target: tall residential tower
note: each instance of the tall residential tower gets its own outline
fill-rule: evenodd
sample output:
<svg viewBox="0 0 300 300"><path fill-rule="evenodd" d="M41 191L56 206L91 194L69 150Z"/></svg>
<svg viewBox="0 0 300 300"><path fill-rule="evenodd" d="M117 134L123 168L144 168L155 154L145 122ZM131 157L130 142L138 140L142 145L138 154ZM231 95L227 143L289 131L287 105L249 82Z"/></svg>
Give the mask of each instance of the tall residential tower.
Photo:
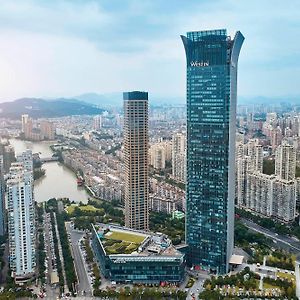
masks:
<svg viewBox="0 0 300 300"><path fill-rule="evenodd" d="M188 260L189 265L199 265L204 269L220 273L226 273L231 255L233 250L235 181L235 133L237 90L237 66L239 54L244 38L240 32L236 33L234 39L227 35L226 29L194 32L188 32L186 37L182 35L182 40L185 48L187 65L187 150L186 221L186 241L189 247Z"/></svg>
<svg viewBox="0 0 300 300"><path fill-rule="evenodd" d="M127 92L123 94L124 104L124 151L125 173L125 226L131 228L141 230L148 230L149 218L149 198L148 175L148 92L132 91L134 92Z"/></svg>
<svg viewBox="0 0 300 300"><path fill-rule="evenodd" d="M35 247L35 212L33 192L33 179L32 172L26 169L23 162L12 163L6 184L7 184L7 190L6 197L8 208L8 226L9 248L9 262L15 281L22 282L29 280L35 275L36 260Z"/></svg>

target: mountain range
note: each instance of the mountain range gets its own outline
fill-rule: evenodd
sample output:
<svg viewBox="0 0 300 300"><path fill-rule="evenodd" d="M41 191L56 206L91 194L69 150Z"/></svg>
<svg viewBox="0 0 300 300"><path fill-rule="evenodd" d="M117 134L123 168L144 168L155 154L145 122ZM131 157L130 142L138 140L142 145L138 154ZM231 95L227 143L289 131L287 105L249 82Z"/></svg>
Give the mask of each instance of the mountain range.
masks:
<svg viewBox="0 0 300 300"><path fill-rule="evenodd" d="M47 100L36 98L23 98L10 102L0 103L0 117L6 117L14 119L20 118L22 114L28 114L30 117L35 118L48 117L46 118L56 117L60 117L74 115L92 115L101 114L103 110L91 104L75 99L68 99L62 98L51 100Z"/></svg>
<svg viewBox="0 0 300 300"><path fill-rule="evenodd" d="M17 119L23 114L28 114L31 118L52 117L58 117L74 115L92 115L101 114L105 109L109 109L113 107L123 107L123 97L122 93L97 94L98 93L87 93L71 98L60 98L49 100L38 98L23 98L8 102L0 103L0 117L7 117ZM293 96L281 97L244 97L240 96L238 99L238 105L258 105L256 104L279 106L287 103L300 106L300 97ZM184 105L186 102L184 97L163 97L149 94L149 106Z"/></svg>

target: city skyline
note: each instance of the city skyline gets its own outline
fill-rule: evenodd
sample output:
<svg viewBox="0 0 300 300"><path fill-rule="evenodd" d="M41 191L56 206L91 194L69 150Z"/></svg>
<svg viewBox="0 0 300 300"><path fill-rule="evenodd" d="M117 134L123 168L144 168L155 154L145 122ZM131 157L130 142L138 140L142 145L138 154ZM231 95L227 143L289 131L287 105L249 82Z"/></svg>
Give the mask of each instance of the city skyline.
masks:
<svg viewBox="0 0 300 300"><path fill-rule="evenodd" d="M267 1L263 3L257 1L239 3L227 0L219 1L190 1L186 3L170 1L114 1L109 3L90 1L80 2L62 1L43 1L1 2L0 15L1 33L3 41L0 50L1 81L4 87L0 96L0 102L23 97L72 97L86 92L109 93L135 89L146 90L161 97L179 97L184 99L184 69L183 50L180 44L179 33L191 30L215 28L227 28L230 35L237 29L248 35L240 61L241 68L240 77L239 96L244 97L260 96L273 97L296 96L300 94L297 78L299 70L299 46L293 37L299 34L299 2L291 1L287 4L280 1ZM286 51L281 51L284 43Z"/></svg>
<svg viewBox="0 0 300 300"><path fill-rule="evenodd" d="M300 4L299 0L283 1L183 0L51 0L0 0L0 80L2 87L0 98L0 298L89 299L176 299L180 300L246 298L300 299L300 87L299 83L300 62Z"/></svg>

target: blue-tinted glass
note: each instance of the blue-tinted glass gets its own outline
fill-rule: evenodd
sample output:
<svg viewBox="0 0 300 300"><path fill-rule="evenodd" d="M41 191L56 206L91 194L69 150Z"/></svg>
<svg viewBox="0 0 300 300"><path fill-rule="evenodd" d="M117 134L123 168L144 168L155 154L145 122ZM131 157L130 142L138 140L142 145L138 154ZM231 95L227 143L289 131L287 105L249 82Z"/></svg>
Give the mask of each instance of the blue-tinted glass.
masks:
<svg viewBox="0 0 300 300"><path fill-rule="evenodd" d="M186 37L182 37L186 52L187 66L187 177L186 234L186 241L189 245L188 262L192 265L199 265L206 269L215 271L219 273L225 273L228 269L228 262L232 253L233 243L234 195L234 169L236 90L237 64L238 56L244 37L238 32L233 40L228 37L225 30L213 30L211 31L189 32Z"/></svg>

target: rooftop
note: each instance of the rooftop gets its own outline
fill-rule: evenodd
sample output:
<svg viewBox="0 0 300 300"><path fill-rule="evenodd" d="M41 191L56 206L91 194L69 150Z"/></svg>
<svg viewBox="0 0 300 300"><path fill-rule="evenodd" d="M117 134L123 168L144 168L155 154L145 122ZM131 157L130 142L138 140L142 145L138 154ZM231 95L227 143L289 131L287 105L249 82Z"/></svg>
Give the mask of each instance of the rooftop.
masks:
<svg viewBox="0 0 300 300"><path fill-rule="evenodd" d="M153 233L134 230L123 227L110 224L98 224L94 227L96 231L105 251L107 255L119 255L146 256L155 256L160 255L167 256L182 255L173 246L170 239L164 234L160 233Z"/></svg>
<svg viewBox="0 0 300 300"><path fill-rule="evenodd" d="M123 99L126 100L148 100L148 92L138 91L134 91L130 92L124 92L123 95Z"/></svg>

